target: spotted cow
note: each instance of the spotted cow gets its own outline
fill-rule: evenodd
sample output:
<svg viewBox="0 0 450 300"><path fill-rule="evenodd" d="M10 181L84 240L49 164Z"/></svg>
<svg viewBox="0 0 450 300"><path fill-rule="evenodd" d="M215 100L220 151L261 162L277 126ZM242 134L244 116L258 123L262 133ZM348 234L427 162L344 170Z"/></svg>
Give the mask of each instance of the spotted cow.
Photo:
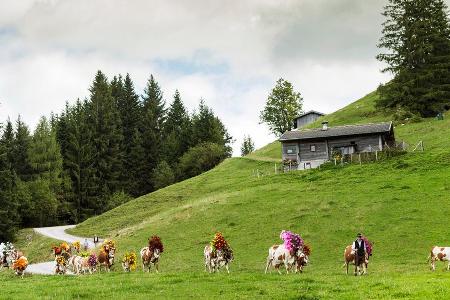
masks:
<svg viewBox="0 0 450 300"><path fill-rule="evenodd" d="M431 248L429 259L431 259L431 268L434 272L435 268L435 262L438 261L446 261L448 262L447 266L447 270L450 270L450 247L443 247L435 246Z"/></svg>
<svg viewBox="0 0 450 300"><path fill-rule="evenodd" d="M300 248L294 253L290 252L283 243L279 245L274 245L269 248L268 255L266 263L265 274L269 269L269 267L273 267L277 270L279 274L281 274L280 267L283 266L285 267L287 273L294 268L295 272L303 272L303 267L307 264L309 259L307 255L306 256Z"/></svg>

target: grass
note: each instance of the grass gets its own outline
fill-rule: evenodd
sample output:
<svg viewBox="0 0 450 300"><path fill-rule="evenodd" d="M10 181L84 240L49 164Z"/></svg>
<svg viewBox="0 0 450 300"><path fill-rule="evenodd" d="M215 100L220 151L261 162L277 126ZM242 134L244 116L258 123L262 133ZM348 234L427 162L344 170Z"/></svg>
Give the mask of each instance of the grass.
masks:
<svg viewBox="0 0 450 300"><path fill-rule="evenodd" d="M30 263L35 263L49 261L54 259L51 249L51 245L57 245L61 243L61 241L46 237L41 235L37 233L32 229L24 229L19 231L16 239L18 240L14 244L16 248L21 250L27 258Z"/></svg>
<svg viewBox="0 0 450 300"><path fill-rule="evenodd" d="M20 298L20 287L26 285L33 296L45 298L106 298L215 298L273 298L278 297L291 299L348 298L448 298L450 294L450 272L441 271L445 265L439 265L437 272L430 272L426 260L430 247L435 244L450 245L450 228L444 224L450 210L450 117L448 113L444 121L429 120L419 123L397 126L395 130L398 139L403 139L412 145L422 139L427 151L410 153L394 159L373 163L273 175L273 161L278 144L273 143L248 157L228 159L211 171L139 198L99 216L87 220L71 231L75 234L89 236L96 234L117 240L119 258L127 251L138 251L152 234L160 234L165 246L161 264L162 274L123 273L118 263L112 273L78 277L60 277L30 276L21 281L6 272L0 273L1 298ZM280 243L279 234L282 229L289 229L300 233L312 247L311 263L303 274L292 275L262 274L268 247L275 243ZM343 250L361 230L375 243L368 276L360 278L344 275L341 267ZM221 231L234 249L235 255L231 274L205 274L203 268L203 248L217 231ZM336 112L332 117L350 123L365 114L360 108L367 110L368 118L384 120L382 116L369 113L374 95L369 95L347 109ZM266 175L259 178L253 175L256 168Z"/></svg>

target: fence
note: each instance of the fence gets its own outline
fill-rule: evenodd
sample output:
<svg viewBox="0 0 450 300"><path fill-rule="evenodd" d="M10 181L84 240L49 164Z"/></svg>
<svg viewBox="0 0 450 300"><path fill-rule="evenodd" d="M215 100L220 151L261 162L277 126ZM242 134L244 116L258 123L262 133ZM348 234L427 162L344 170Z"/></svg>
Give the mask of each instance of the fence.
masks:
<svg viewBox="0 0 450 300"><path fill-rule="evenodd" d="M394 145L390 145L385 144L384 150L380 151L365 152L350 154L346 154L334 157L330 161L333 165L356 164L360 164L379 161L402 155L408 152L408 150L412 148L411 152L421 151L425 151L424 145L423 141L420 141L412 147L404 141L400 141ZM253 176L258 178L263 176L284 173L298 170L298 163L294 160L287 160L280 163L274 163L273 171L264 171L257 169L253 170Z"/></svg>

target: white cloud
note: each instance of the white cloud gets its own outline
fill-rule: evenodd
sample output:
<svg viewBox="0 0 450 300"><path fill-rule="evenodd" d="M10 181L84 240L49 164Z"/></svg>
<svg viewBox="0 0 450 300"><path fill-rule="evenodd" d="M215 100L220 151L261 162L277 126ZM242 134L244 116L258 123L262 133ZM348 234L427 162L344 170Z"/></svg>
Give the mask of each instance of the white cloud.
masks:
<svg viewBox="0 0 450 300"><path fill-rule="evenodd" d="M256 141L258 147L274 139L263 125L258 125L258 116L267 96L277 79L281 77L291 81L304 97L306 109L315 109L328 113L372 91L386 77L379 72L380 66L375 60L376 44L380 34L381 10L386 0L369 1L351 0L334 1L324 0L298 0L274 1L270 0L224 1L104 0L38 0L0 1L0 118L5 119L9 114L13 119L20 113L27 122L34 126L40 115L62 110L65 102L88 96L88 88L96 71L101 68L108 76L130 73L138 91L142 92L149 75L153 73L162 86L166 100L170 102L175 89L179 89L186 104L191 109L196 107L200 98L205 98L207 102L224 121L230 132L237 140L234 148L236 156L244 134L250 134Z"/></svg>

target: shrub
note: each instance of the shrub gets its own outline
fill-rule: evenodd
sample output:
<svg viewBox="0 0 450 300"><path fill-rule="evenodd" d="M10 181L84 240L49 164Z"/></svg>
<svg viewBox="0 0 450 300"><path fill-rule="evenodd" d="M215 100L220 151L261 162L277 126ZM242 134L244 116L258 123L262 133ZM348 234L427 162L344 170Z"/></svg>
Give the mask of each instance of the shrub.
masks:
<svg viewBox="0 0 450 300"><path fill-rule="evenodd" d="M172 169L166 161L161 161L155 168L153 171L152 175L152 179L155 190L158 189L165 187L174 183L175 181L175 177L174 173Z"/></svg>
<svg viewBox="0 0 450 300"><path fill-rule="evenodd" d="M214 143L203 143L191 148L181 157L178 170L179 170L179 175L181 179L186 178L192 177L200 174L213 168L221 162L227 157L227 153L225 147Z"/></svg>

